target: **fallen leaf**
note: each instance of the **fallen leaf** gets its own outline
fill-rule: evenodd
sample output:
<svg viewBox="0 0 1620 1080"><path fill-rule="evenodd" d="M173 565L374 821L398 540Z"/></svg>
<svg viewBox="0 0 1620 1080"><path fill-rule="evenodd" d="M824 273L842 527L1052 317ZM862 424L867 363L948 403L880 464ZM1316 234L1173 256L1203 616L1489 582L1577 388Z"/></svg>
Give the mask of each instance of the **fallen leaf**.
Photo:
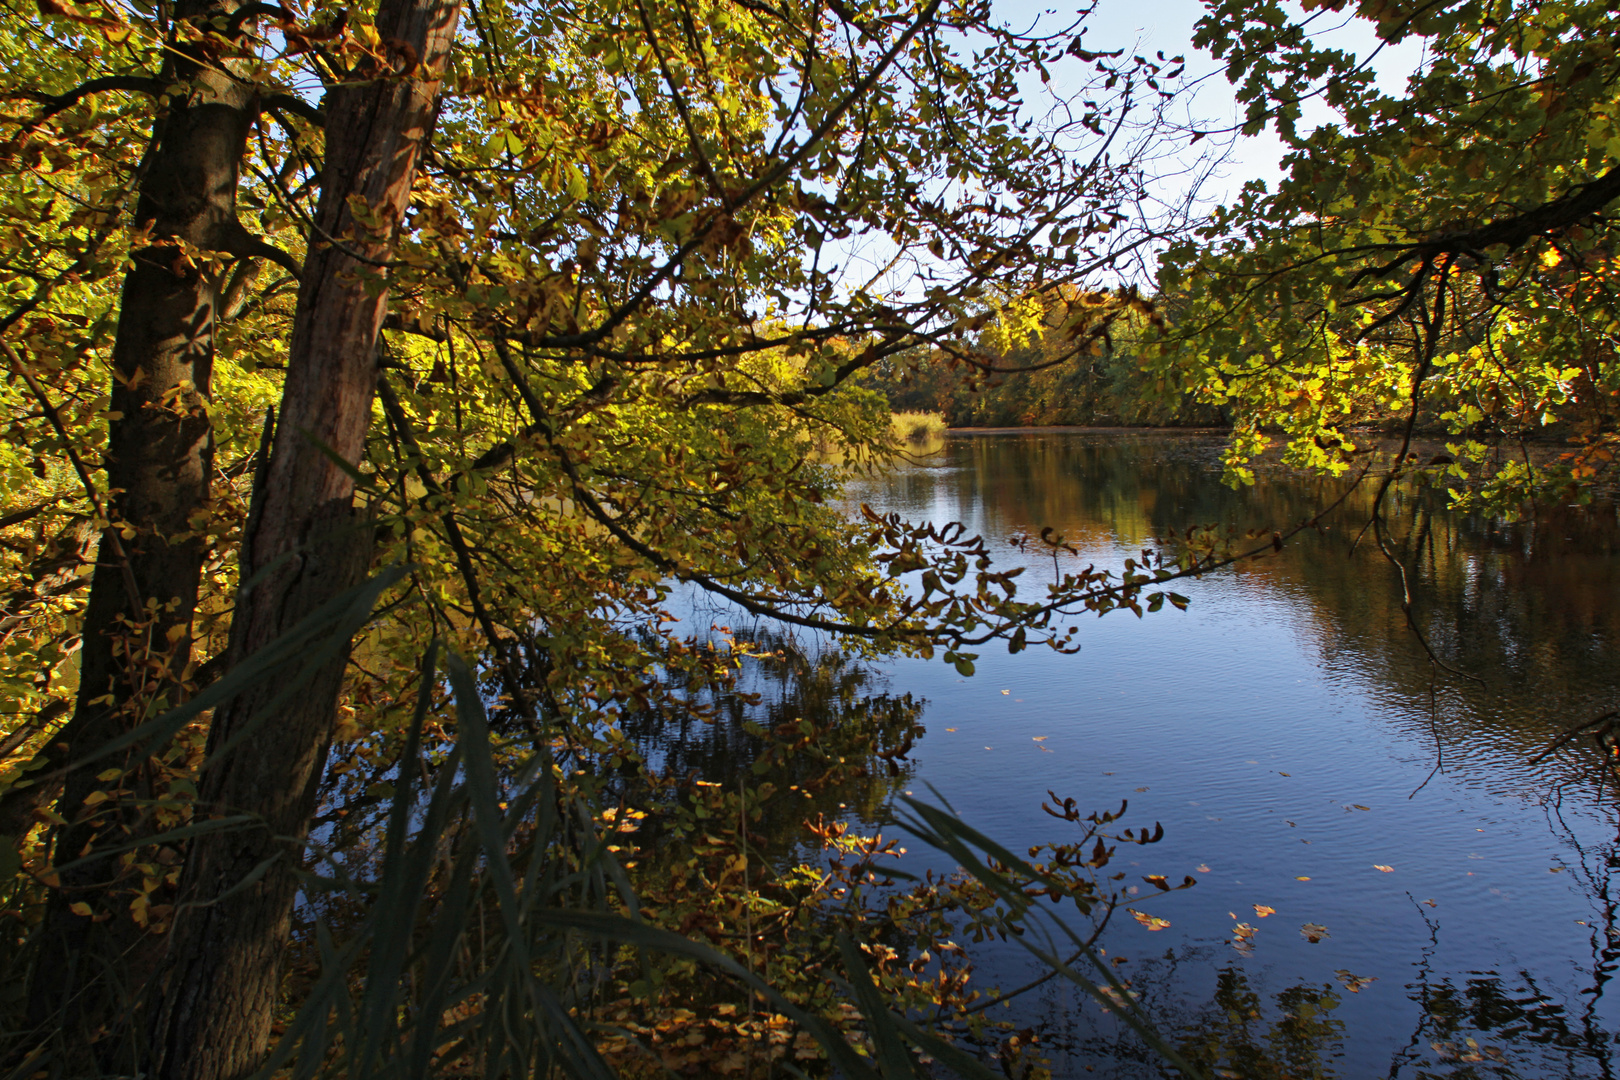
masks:
<svg viewBox="0 0 1620 1080"><path fill-rule="evenodd" d="M1296 876L1294 880L1301 881L1309 881L1312 879L1308 876Z"/></svg>
<svg viewBox="0 0 1620 1080"><path fill-rule="evenodd" d="M1285 777L1291 777L1291 773L1283 772L1279 771L1278 775Z"/></svg>
<svg viewBox="0 0 1620 1080"><path fill-rule="evenodd" d="M1373 864L1374 868L1385 873L1390 873L1394 871L1394 867L1389 865L1379 864Z"/></svg>
<svg viewBox="0 0 1620 1080"><path fill-rule="evenodd" d="M1309 943L1318 943L1322 938L1330 936L1326 927L1315 923L1306 923L1301 928L1301 933Z"/></svg>
<svg viewBox="0 0 1620 1080"><path fill-rule="evenodd" d="M1145 792L1149 790L1149 788L1145 786L1143 787L1139 787L1134 790L1137 792Z"/></svg>
<svg viewBox="0 0 1620 1080"><path fill-rule="evenodd" d="M1288 819L1284 819L1286 824L1292 827L1298 827L1294 821Z"/></svg>
<svg viewBox="0 0 1620 1080"><path fill-rule="evenodd" d="M1005 696L1010 695L1010 690L1004 689L999 692Z"/></svg>
<svg viewBox="0 0 1620 1080"><path fill-rule="evenodd" d="M1032 737L1032 741L1041 742L1046 740L1049 736L1039 736L1035 737Z"/></svg>
<svg viewBox="0 0 1620 1080"><path fill-rule="evenodd" d="M1201 863L1194 869L1199 873L1207 873L1211 872L1211 868L1206 864Z"/></svg>
<svg viewBox="0 0 1620 1080"><path fill-rule="evenodd" d="M1431 898L1425 900L1424 903L1432 908L1437 907L1437 903L1438 902Z"/></svg>
<svg viewBox="0 0 1620 1080"><path fill-rule="evenodd" d="M1351 804L1353 809L1363 811L1370 811L1370 807L1365 806L1358 804Z"/></svg>
<svg viewBox="0 0 1620 1080"><path fill-rule="evenodd" d="M1257 928L1247 923L1239 923L1234 927L1233 934L1241 941L1246 941L1252 938L1257 932Z"/></svg>
<svg viewBox="0 0 1620 1080"><path fill-rule="evenodd" d="M1131 909L1127 909L1136 921L1150 931L1158 931L1167 928L1172 924L1167 920Z"/></svg>
<svg viewBox="0 0 1620 1080"><path fill-rule="evenodd" d="M944 729L948 732L956 732L958 728L951 727Z"/></svg>
<svg viewBox="0 0 1620 1080"><path fill-rule="evenodd" d="M1255 912L1258 917L1263 919L1275 913L1275 908L1265 905L1257 904L1253 906Z"/></svg>
<svg viewBox="0 0 1620 1080"><path fill-rule="evenodd" d="M1364 987L1377 979L1376 977L1363 977L1354 975L1346 969L1339 969L1334 972L1339 981L1348 990L1353 993L1359 993Z"/></svg>

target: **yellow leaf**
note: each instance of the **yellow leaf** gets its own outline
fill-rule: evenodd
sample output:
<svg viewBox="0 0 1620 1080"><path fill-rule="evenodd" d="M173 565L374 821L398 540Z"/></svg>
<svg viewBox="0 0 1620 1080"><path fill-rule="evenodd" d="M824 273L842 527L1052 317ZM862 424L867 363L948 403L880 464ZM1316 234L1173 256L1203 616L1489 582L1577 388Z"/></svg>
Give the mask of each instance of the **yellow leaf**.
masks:
<svg viewBox="0 0 1620 1080"><path fill-rule="evenodd" d="M1275 913L1275 908L1265 905L1257 904L1253 906L1257 916L1262 919Z"/></svg>
<svg viewBox="0 0 1620 1080"><path fill-rule="evenodd" d="M1171 924L1168 920L1132 909L1127 909L1136 921L1150 931L1158 931L1168 928Z"/></svg>
<svg viewBox="0 0 1620 1080"><path fill-rule="evenodd" d="M82 917L91 917L93 913L88 903L81 901L71 904L70 909L73 913Z"/></svg>
<svg viewBox="0 0 1620 1080"><path fill-rule="evenodd" d="M1377 864L1373 864L1375 869L1385 873L1389 873L1394 871L1394 867L1389 865Z"/></svg>

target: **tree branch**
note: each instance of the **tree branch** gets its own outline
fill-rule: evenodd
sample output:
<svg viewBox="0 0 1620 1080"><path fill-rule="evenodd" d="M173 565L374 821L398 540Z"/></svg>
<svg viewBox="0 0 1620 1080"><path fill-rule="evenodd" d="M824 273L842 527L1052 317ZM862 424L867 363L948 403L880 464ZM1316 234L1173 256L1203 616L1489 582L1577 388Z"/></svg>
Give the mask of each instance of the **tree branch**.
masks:
<svg viewBox="0 0 1620 1080"><path fill-rule="evenodd" d="M120 75L103 77L91 80L63 94L53 95L36 92L25 92L25 96L46 106L42 112L22 125L23 131L31 131L53 116L71 107L88 95L117 90L146 93L154 97L160 96L167 87L164 81L150 76Z"/></svg>
<svg viewBox="0 0 1620 1080"><path fill-rule="evenodd" d="M273 93L260 97L261 110L272 112L279 110L295 115L316 127L324 130L326 122L326 114L317 107L311 105L295 95L288 93Z"/></svg>

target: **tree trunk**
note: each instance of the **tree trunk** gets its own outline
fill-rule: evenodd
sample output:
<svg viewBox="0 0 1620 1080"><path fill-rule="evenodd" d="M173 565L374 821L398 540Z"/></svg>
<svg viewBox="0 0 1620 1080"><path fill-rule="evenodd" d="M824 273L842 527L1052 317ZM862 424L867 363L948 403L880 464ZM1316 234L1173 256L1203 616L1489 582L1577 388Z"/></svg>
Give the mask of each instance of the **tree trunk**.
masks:
<svg viewBox="0 0 1620 1080"><path fill-rule="evenodd" d="M214 63L203 63L175 49L162 78L190 87L156 120L136 209L136 226L149 228L150 245L132 252L133 266L124 278L113 354L112 421L105 457L110 527L102 536L84 624L80 686L74 715L45 753L45 765L59 768L174 704L191 651L190 629L205 551L191 533L209 498L213 443L207 408L212 375L217 281L183 254L182 243L206 250L228 249L240 232L235 205L238 174L254 109L254 88ZM65 872L47 907L42 953L30 983L30 1018L83 1047L102 1036L91 1033L123 1018L128 1004L104 973L109 963L128 973L142 934L115 886L120 867L109 857ZM68 822L55 838L55 862L69 863L141 826L123 796L86 804L96 790L141 792L145 761L130 754L67 773L56 808ZM235 10L237 1L181 0L178 17L205 19ZM96 776L114 765L131 771L121 779L102 781ZM102 921L72 911L81 901Z"/></svg>
<svg viewBox="0 0 1620 1080"><path fill-rule="evenodd" d="M241 577L254 583L239 594L233 625L233 661L256 652L333 596L359 582L373 550L370 521L353 506L353 480L328 454L352 463L362 461L375 386L377 337L387 304L384 273L404 214L459 16L458 0L383 0L375 25L396 69L362 70L329 95L323 187L297 304L285 387L268 471L242 542ZM191 850L182 883L183 908L171 937L163 999L153 1018L150 1076L167 1080L234 1080L256 1069L267 1049L296 888L295 873L330 739L347 654L305 681L297 701L266 720L240 751L215 761L212 751L245 727L282 687L275 679L215 712L200 808L257 814L259 827L201 837ZM373 228L353 218L351 199L369 208Z"/></svg>

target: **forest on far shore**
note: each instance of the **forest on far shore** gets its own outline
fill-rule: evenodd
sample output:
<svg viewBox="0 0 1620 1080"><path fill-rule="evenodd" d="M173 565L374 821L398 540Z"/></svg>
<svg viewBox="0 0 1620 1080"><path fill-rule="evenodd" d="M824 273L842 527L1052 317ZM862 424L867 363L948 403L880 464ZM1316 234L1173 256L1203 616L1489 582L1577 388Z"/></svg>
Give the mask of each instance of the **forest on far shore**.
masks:
<svg viewBox="0 0 1620 1080"><path fill-rule="evenodd" d="M995 367L1009 372L989 374L935 359L919 363L908 357L873 366L868 385L884 395L894 413L921 412L940 414L948 427L1129 426L1170 427L1230 426L1229 410L1171 386L1142 363L1143 352L1158 345L1144 345L1138 319L1099 350L1075 355L1062 334L1064 313L1058 303L1028 336L1018 340L994 340L1006 331L999 325L981 336L981 349L1000 358Z"/></svg>

